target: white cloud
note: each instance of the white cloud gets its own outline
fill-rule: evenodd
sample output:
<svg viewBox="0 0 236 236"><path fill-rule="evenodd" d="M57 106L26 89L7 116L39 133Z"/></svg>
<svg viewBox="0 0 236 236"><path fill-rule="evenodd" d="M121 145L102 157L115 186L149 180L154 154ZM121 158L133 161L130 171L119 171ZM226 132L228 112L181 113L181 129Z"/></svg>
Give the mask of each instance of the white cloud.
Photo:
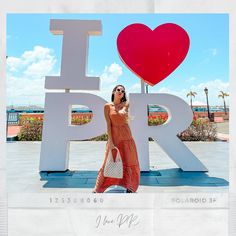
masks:
<svg viewBox="0 0 236 236"><path fill-rule="evenodd" d="M44 85L44 79L46 75L56 75L54 68L56 61L55 57L52 50L47 48L44 48L40 46L35 46L33 50L24 52L19 58L15 57L9 57L7 61L8 68L7 69L7 90L8 104L27 105L31 102L32 104L39 105L43 105L45 92ZM122 74L122 67L116 63L112 63L111 65L105 67L101 76L101 86L100 91L89 91L92 93L104 98L105 100L110 101L111 95L112 90L119 78Z"/></svg>
<svg viewBox="0 0 236 236"><path fill-rule="evenodd" d="M187 102L188 104L189 102L189 96L187 99L187 94L190 90L197 93L197 94L193 99L193 101L197 101L201 103L206 103L206 95L204 91L205 86L206 87L208 88L208 92L209 104L211 106L218 105L222 106L222 99L218 98L219 92L221 90L225 92L229 93L229 82L225 82L219 79L215 79L215 80L204 82L206 83L201 83L197 85L192 85L191 87L180 90L174 90L167 87L162 87L159 89L154 91L154 88L151 92L156 93L154 92L163 93L167 93L175 95L181 98ZM226 101L229 105L228 101L229 97L226 97Z"/></svg>
<svg viewBox="0 0 236 236"><path fill-rule="evenodd" d="M30 105L28 104L35 105L42 105L44 101L44 80L42 79L34 79L34 80L27 78L20 78L20 79L16 77L9 77L7 83L7 90L8 104L16 105Z"/></svg>
<svg viewBox="0 0 236 236"><path fill-rule="evenodd" d="M7 60L7 70L10 72L14 72L18 70L22 66L22 62L21 58L13 57L8 57Z"/></svg>
<svg viewBox="0 0 236 236"><path fill-rule="evenodd" d="M110 102L111 100L111 94L114 87L116 85L119 78L123 73L122 68L120 65L114 62L110 65L105 67L100 77L101 83L100 91L93 91L89 92L104 98L106 101Z"/></svg>
<svg viewBox="0 0 236 236"><path fill-rule="evenodd" d="M100 76L102 84L104 83L107 84L116 83L119 78L122 74L123 73L122 68L119 64L115 63L113 63L109 66L106 66L101 76Z"/></svg>
<svg viewBox="0 0 236 236"><path fill-rule="evenodd" d="M171 94L176 93L175 91L171 91L169 88L165 87L161 87L158 91L160 93L173 93Z"/></svg>
<svg viewBox="0 0 236 236"><path fill-rule="evenodd" d="M44 105L44 96L45 92L44 87L44 77L47 75L53 75L58 74L54 68L56 61L55 56L52 50L48 48L44 48L40 46L35 46L33 50L24 52L20 57L8 57L7 62L7 90L8 104L26 105L30 104L40 105ZM206 99L204 91L204 88L207 87L209 91L209 101L210 105L222 105L222 99L218 98L219 90L229 93L229 83L216 78L215 80L210 81L189 87L178 91L167 87L156 88L148 87L150 92L168 93L173 94L189 102L189 98L185 95L191 90L197 92L196 97L192 100L205 103ZM123 74L122 67L116 63L112 63L104 68L101 77L101 86L100 91L90 92L103 98L108 101L110 101L112 90L117 83L119 78ZM141 83L134 83L131 87L127 87L128 93L140 92ZM197 82L195 77L190 77L189 80ZM228 103L227 97L226 102Z"/></svg>
<svg viewBox="0 0 236 236"><path fill-rule="evenodd" d="M52 55L50 55L52 51L51 49L42 47L43 46L35 46L33 50L27 51L26 51L21 55L23 56L21 56L25 63L30 64L28 63L34 62L40 60L42 60L52 58Z"/></svg>
<svg viewBox="0 0 236 236"><path fill-rule="evenodd" d="M48 75L48 73L51 73L56 62L55 55L54 57L53 52L51 49L42 47L40 46L36 46L30 51L25 51L19 58L15 57L8 57L7 62L7 69L9 73L11 72L20 74L32 79L40 78L43 76Z"/></svg>
<svg viewBox="0 0 236 236"><path fill-rule="evenodd" d="M101 97L103 98L108 102L112 101L111 100L111 96L112 92L114 86L109 86L111 87L101 88L101 90L96 92L95 94L96 94Z"/></svg>
<svg viewBox="0 0 236 236"><path fill-rule="evenodd" d="M47 75L51 72L53 67L55 63L55 61L50 58L50 59L41 60L37 62L35 62L29 65L25 71L24 70L24 75L27 77L36 78L45 77L45 75Z"/></svg>
<svg viewBox="0 0 236 236"><path fill-rule="evenodd" d="M8 104L27 105L31 102L33 104L44 104L44 80L45 76L55 74L54 70L54 66L56 61L53 51L51 49L38 46L34 46L33 50L24 52L20 57L8 57L7 62L7 94Z"/></svg>
<svg viewBox="0 0 236 236"><path fill-rule="evenodd" d="M205 106L208 104L205 102L203 102L196 100L193 99L193 103L192 104L196 106ZM190 106L190 102L189 100L189 104Z"/></svg>
<svg viewBox="0 0 236 236"><path fill-rule="evenodd" d="M129 89L128 87L129 91L129 92L136 93L140 92L141 90L141 83L137 83L133 84Z"/></svg>
<svg viewBox="0 0 236 236"><path fill-rule="evenodd" d="M200 101L202 102L206 102L206 95L204 91L204 88L207 87L208 89L209 104L212 105L222 105L222 99L218 98L219 92L221 90L228 93L229 91L229 82L223 82L223 81L219 79L214 79L216 80L209 81L205 83L201 83L197 85L192 85L190 88L190 90L197 92L196 98ZM226 99L227 101L227 98Z"/></svg>

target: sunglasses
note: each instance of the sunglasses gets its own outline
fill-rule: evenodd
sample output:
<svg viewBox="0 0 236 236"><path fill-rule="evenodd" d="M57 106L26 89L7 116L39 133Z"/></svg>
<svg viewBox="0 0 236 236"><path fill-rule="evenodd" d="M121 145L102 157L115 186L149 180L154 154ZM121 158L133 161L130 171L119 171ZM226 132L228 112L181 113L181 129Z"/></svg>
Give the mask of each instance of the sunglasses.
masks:
<svg viewBox="0 0 236 236"><path fill-rule="evenodd" d="M122 90L118 88L115 90L119 92L125 93L125 90Z"/></svg>

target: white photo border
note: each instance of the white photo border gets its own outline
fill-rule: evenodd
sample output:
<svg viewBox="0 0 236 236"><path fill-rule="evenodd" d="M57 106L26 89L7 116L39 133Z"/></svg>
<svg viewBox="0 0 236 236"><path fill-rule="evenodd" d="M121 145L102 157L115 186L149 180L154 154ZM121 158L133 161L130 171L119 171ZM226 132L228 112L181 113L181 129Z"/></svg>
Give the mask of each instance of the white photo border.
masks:
<svg viewBox="0 0 236 236"><path fill-rule="evenodd" d="M233 89L236 89L236 74L235 70L236 60L236 31L236 11L232 1L226 0L196 0L192 1L188 0L92 0L88 1L78 0L54 0L50 1L42 0L2 0L0 3L0 51L1 58L0 69L0 130L0 205L0 235L7 235L7 199L5 175L6 164L5 155L6 149L5 145L6 135L6 116L5 112L6 106L6 60L6 15L9 13L63 13L67 14L72 13L155 13L186 13L190 14L199 13L224 13L229 14L230 44L229 43L230 71L230 120L229 124L230 130L230 144L229 159L230 163L229 174L229 235L236 235L236 161L235 157L236 153L236 128L234 122L236 114L236 107L233 101L236 101L236 94ZM154 194L144 194L140 200L142 208L150 210L156 201ZM148 207L144 207L146 203L145 199L149 199ZM34 204L32 195L25 198L30 199ZM153 212L146 215L152 217ZM228 204L224 202L225 208Z"/></svg>

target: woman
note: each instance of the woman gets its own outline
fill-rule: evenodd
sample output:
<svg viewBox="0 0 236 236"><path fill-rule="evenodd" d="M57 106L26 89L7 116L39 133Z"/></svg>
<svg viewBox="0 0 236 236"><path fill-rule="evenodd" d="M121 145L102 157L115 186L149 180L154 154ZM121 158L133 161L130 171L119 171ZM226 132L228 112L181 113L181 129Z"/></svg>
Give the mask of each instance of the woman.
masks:
<svg viewBox="0 0 236 236"><path fill-rule="evenodd" d="M128 109L129 105L127 99L126 100L125 87L122 85L118 85L113 89L111 99L112 103L106 103L104 107L104 114L106 119L107 125L108 141L106 145L105 158L102 166L98 174L95 187L93 193L100 193L104 192L107 188L113 185L118 185L123 187L127 189L126 192L129 193L136 192L139 184L140 178L140 170L135 142L134 141L128 123ZM114 178L108 177L104 177L104 169L106 161L108 157L109 151L112 150L113 157L117 151L113 147L118 147L123 163L123 178L121 179Z"/></svg>

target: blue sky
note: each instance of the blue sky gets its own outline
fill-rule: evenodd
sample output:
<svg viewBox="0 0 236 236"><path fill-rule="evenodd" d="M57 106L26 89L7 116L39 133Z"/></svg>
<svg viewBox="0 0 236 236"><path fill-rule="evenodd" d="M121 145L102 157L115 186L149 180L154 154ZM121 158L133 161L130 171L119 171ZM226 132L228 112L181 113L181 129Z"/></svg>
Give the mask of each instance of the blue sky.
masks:
<svg viewBox="0 0 236 236"><path fill-rule="evenodd" d="M149 92L153 93L160 92L166 92L177 95L187 101L189 100L185 95L191 90L197 92L197 94L193 101L205 103L205 95L203 89L208 86L209 92L209 99L210 105L222 105L222 101L217 97L220 90L229 92L229 58L228 53L229 39L228 18L228 14L75 14L8 14L7 19L7 105L44 105L44 77L48 75L58 75L60 71L62 36L53 36L49 30L49 23L50 19L84 19L93 20L97 19L102 21L102 36L91 36L89 41L88 72L89 75L99 76L101 79L101 90L95 93L109 101L112 88L117 84L124 84L128 92L140 92L140 79L129 70L125 66L120 59L117 50L116 43L116 39L120 31L129 24L138 23L142 23L153 29L162 24L171 22L179 25L185 29L189 35L190 39L190 49L183 63L170 75L164 80L153 87L149 86Z"/></svg>

